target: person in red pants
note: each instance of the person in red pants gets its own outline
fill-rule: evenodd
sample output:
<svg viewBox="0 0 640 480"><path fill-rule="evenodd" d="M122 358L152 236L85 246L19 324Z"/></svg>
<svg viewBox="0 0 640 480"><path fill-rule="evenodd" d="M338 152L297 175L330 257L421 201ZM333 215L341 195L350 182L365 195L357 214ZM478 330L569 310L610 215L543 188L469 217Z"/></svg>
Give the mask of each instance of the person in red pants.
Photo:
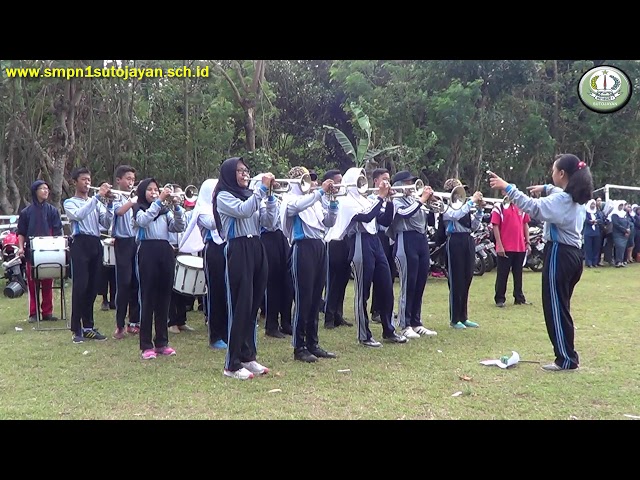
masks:
<svg viewBox="0 0 640 480"><path fill-rule="evenodd" d="M60 213L54 206L47 202L50 190L48 184L40 179L31 184L32 204L23 209L19 216L17 231L18 235L19 247L18 255L29 257L29 245L28 241L29 237L48 236L62 236L62 225ZM29 298L29 323L37 322L37 309L41 308L41 320L48 321L58 320L53 315L53 279L34 280L30 262L26 261L26 270ZM41 292L41 305L37 306L36 293L36 281L40 283L39 287Z"/></svg>

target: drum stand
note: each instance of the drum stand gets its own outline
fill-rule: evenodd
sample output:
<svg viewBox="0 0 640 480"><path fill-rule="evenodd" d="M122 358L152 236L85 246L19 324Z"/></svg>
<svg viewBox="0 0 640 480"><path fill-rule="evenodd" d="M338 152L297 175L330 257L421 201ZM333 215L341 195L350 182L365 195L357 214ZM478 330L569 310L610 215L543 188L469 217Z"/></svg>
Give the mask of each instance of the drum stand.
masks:
<svg viewBox="0 0 640 480"><path fill-rule="evenodd" d="M40 331L65 330L70 330L70 322L67 317L67 313L65 291L65 274L64 276L65 267L68 269L69 266L64 266L58 263L47 263L38 266L32 270L35 282L36 296L36 327L33 329ZM38 271L40 267L59 267L60 273L58 277L52 279L54 285L56 280L60 280L60 287L52 286L53 290L60 289L60 309L61 321L65 321L65 327L52 327L44 328L40 326L41 322L40 307L40 283L38 280Z"/></svg>

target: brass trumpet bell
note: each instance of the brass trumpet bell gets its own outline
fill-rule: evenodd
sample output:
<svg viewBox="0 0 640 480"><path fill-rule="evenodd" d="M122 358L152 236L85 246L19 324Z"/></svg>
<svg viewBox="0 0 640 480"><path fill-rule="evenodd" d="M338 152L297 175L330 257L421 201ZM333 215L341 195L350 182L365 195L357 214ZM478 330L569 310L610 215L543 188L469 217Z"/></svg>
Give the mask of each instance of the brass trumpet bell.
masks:
<svg viewBox="0 0 640 480"><path fill-rule="evenodd" d="M369 192L368 181L365 175L360 175L357 179L355 183L334 184L332 188L333 188L333 192L328 195L333 197L340 196L347 196L347 188L351 187L355 187L361 195L365 195Z"/></svg>
<svg viewBox="0 0 640 480"><path fill-rule="evenodd" d="M408 195L420 196L424 190L425 186L423 180L417 179L414 184L410 185L405 185L391 186L390 189L395 192L390 198L399 198Z"/></svg>
<svg viewBox="0 0 640 480"><path fill-rule="evenodd" d="M311 190L312 182L311 178L309 174L305 174L299 179L274 179L272 183L269 191L269 195L273 195L275 193L280 194L288 192L291 188L291 184L299 184L301 191L306 194Z"/></svg>
<svg viewBox="0 0 640 480"><path fill-rule="evenodd" d="M186 187L184 191L184 195L185 201L195 202L197 200L198 194L198 189L195 185L190 185Z"/></svg>

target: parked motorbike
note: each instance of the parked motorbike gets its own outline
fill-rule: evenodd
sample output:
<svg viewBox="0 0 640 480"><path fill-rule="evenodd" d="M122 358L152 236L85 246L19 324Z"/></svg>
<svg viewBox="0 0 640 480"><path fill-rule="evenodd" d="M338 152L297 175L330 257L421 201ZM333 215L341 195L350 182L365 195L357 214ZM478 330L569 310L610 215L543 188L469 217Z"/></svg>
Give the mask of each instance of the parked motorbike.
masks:
<svg viewBox="0 0 640 480"><path fill-rule="evenodd" d="M545 241L543 235L543 230L539 227L529 227L529 237L531 248L531 253L527 256L524 266L536 272L542 272L544 265L544 255Z"/></svg>
<svg viewBox="0 0 640 480"><path fill-rule="evenodd" d="M437 237L436 230L432 225L428 229L430 261L429 275L434 278L448 278L448 274L446 260L446 242L436 244Z"/></svg>
<svg viewBox="0 0 640 480"><path fill-rule="evenodd" d="M17 255L19 248L17 230L17 217L11 216L9 225L0 226L4 230L0 234L4 277L7 281L4 291L5 297L12 298L17 298L23 295L27 290L24 258Z"/></svg>

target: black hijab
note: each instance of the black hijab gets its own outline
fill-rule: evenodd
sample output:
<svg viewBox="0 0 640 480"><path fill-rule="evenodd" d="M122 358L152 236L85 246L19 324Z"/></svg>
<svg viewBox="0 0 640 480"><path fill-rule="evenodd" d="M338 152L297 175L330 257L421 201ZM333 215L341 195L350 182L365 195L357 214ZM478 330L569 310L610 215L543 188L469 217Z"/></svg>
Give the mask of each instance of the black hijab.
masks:
<svg viewBox="0 0 640 480"><path fill-rule="evenodd" d="M133 207L133 218L135 219L139 210L146 211L151 205L146 198L146 191L150 183L155 182L159 189L160 187L157 181L153 178L148 178L141 181L138 185L136 192L136 203ZM154 220L156 220L160 215L164 215L168 212L167 208L163 206L158 214Z"/></svg>
<svg viewBox="0 0 640 480"><path fill-rule="evenodd" d="M239 186L236 177L236 171L240 162L249 168L242 157L235 157L224 160L220 168L220 174L214 191L212 200L213 212L219 234L223 236L222 224L217 207L217 197L220 192L225 191L244 202L254 194L251 190Z"/></svg>

